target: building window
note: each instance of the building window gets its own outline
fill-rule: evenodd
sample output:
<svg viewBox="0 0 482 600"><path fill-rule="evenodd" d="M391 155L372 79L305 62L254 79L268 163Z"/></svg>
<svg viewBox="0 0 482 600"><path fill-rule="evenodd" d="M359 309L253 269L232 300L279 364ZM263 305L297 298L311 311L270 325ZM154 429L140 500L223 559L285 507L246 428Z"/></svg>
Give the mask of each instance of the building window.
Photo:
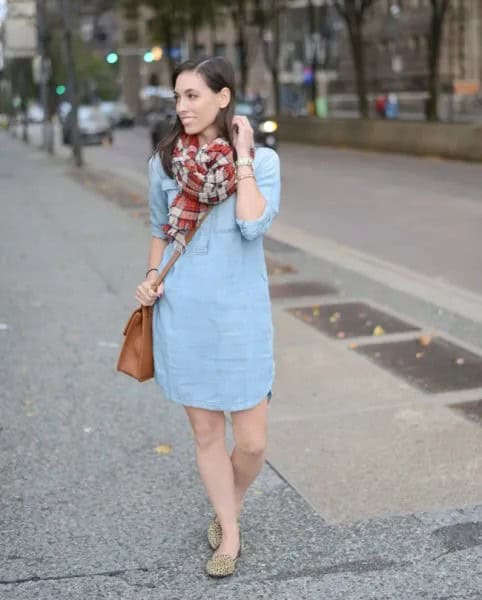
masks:
<svg viewBox="0 0 482 600"><path fill-rule="evenodd" d="M241 65L241 45L238 41L234 46L234 63L235 69L239 69Z"/></svg>
<svg viewBox="0 0 482 600"><path fill-rule="evenodd" d="M194 55L196 59L202 58L206 56L206 49L204 44L196 44L194 48Z"/></svg>
<svg viewBox="0 0 482 600"><path fill-rule="evenodd" d="M214 46L214 54L215 56L226 57L226 44L224 43L215 43Z"/></svg>

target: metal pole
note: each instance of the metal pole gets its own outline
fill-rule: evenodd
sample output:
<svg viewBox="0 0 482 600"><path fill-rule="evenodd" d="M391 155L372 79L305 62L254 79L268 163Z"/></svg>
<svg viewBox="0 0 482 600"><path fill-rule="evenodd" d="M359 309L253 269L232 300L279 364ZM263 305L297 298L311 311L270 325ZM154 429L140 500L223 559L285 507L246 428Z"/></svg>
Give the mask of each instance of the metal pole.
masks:
<svg viewBox="0 0 482 600"><path fill-rule="evenodd" d="M37 0L37 12L38 42L38 49L41 61L40 64L40 96L43 113L42 128L42 148L47 149L47 140L48 134L47 130L48 108L48 99L47 78L45 48L46 36L45 11L45 0Z"/></svg>
<svg viewBox="0 0 482 600"><path fill-rule="evenodd" d="M60 4L64 33L65 57L68 80L68 90L71 106L71 110L68 117L71 121L71 141L75 164L79 167L83 165L83 161L81 144L78 125L77 111L78 107L77 90L77 85L72 40L72 30L70 4L70 0L60 0Z"/></svg>

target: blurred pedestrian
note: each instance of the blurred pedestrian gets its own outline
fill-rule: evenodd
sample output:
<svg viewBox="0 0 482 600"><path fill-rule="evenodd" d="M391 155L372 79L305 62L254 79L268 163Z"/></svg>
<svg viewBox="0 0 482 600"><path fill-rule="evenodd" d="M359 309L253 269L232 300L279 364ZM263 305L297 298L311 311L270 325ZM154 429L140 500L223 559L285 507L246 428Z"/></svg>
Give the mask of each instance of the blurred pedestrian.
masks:
<svg viewBox="0 0 482 600"><path fill-rule="evenodd" d="M398 119L399 115L399 103L398 96L394 93L390 93L387 98L385 109L385 115L387 119Z"/></svg>
<svg viewBox="0 0 482 600"><path fill-rule="evenodd" d="M193 431L199 472L215 514L208 526L207 535L213 554L206 564L207 574L219 577L231 575L235 570L242 543L239 519L245 494L263 466L266 446L267 416L274 374L272 317L262 237L278 212L280 191L279 158L272 149L254 149L253 131L246 117L235 116L235 78L232 66L224 58L214 57L203 60L185 62L178 67L173 77L177 117L171 133L164 138L149 164L149 188L152 234L146 280L137 287L136 298L143 305L154 305L153 326L155 377L166 398L183 405ZM176 247L183 253L157 290L152 290L153 283ZM225 411L231 413L235 447L230 455L225 442ZM207 210L209 205L214 206L187 247L185 237Z"/></svg>
<svg viewBox="0 0 482 600"><path fill-rule="evenodd" d="M387 96L386 94L380 94L376 97L375 104L375 111L377 115L381 118L385 118L386 114L386 110Z"/></svg>

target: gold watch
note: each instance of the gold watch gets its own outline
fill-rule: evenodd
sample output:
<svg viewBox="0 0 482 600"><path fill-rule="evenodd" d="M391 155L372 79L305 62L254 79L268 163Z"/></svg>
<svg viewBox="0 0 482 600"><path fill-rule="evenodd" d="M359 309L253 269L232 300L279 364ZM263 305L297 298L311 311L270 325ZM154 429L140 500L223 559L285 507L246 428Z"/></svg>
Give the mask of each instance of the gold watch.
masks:
<svg viewBox="0 0 482 600"><path fill-rule="evenodd" d="M238 158L236 161L236 167L240 167L245 166L253 167L253 159L250 157L241 157L243 158Z"/></svg>

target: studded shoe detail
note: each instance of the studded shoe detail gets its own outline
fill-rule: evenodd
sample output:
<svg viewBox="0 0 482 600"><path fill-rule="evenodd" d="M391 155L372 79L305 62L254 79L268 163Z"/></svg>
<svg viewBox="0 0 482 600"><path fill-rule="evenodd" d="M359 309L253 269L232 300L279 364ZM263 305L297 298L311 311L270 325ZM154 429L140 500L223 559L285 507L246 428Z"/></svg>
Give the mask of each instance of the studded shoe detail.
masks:
<svg viewBox="0 0 482 600"><path fill-rule="evenodd" d="M207 536L208 542L210 546L213 550L217 549L221 543L222 539L222 529L220 524L216 516L210 521L207 531Z"/></svg>
<svg viewBox="0 0 482 600"><path fill-rule="evenodd" d="M234 558L225 554L218 555L208 560L206 564L206 572L212 577L224 577L233 575L236 569L237 563L242 551L243 545L243 540L240 531L240 546L238 554Z"/></svg>

